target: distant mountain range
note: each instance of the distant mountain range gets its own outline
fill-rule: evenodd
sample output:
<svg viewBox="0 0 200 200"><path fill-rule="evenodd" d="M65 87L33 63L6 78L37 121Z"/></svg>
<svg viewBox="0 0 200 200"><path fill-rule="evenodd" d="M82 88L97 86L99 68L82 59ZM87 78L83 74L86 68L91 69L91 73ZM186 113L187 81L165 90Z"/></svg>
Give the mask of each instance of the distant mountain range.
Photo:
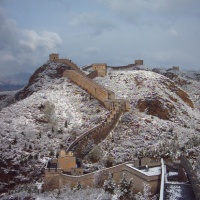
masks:
<svg viewBox="0 0 200 200"><path fill-rule="evenodd" d="M6 91L17 90L22 88L27 84L29 79L31 75L30 73L23 72L21 73L5 76L0 76L0 91Z"/></svg>

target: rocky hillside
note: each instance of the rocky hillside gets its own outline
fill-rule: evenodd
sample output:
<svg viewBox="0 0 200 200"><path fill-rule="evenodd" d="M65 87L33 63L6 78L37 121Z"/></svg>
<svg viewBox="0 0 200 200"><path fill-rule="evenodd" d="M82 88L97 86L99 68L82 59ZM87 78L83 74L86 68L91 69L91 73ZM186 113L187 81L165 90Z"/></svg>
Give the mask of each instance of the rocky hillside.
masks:
<svg viewBox="0 0 200 200"><path fill-rule="evenodd" d="M86 92L77 86L67 78L62 78L62 72L69 67L65 65L47 62L32 75L27 86L20 91L9 93L0 93L0 123L1 155L0 164L1 168L0 175L0 193L4 192L20 183L29 183L38 180L42 183L43 168L48 158L53 155L55 156L60 147L66 148L73 140L85 131L90 129L100 123L109 112ZM148 156L157 157L164 156L178 159L181 152L184 152L189 155L196 156L200 151L200 140L199 136L200 128L200 114L198 108L198 98L200 83L196 80L178 76L174 80L155 72L143 70L134 70L132 71L111 71L108 76L95 78L98 83L115 92L116 98L129 99L131 106L131 111L124 114L116 127L110 135L100 144L94 147L88 156L84 161L85 165L91 166L95 169L116 164L133 159L139 156ZM191 84L176 84L178 78ZM190 88L194 90L189 92Z"/></svg>
<svg viewBox="0 0 200 200"><path fill-rule="evenodd" d="M15 94L16 98L15 103L3 108L0 113L0 123L1 155L0 164L1 168L0 177L0 192L6 191L19 183L26 183L39 178L43 172L44 165L50 155L55 155L61 146L67 147L76 137L85 131L93 127L101 121L105 117L108 112L104 107L99 104L97 100L91 98L86 92L75 85L68 79L61 77L63 66L58 65L48 62L36 71L31 78L27 87ZM2 102L5 106L5 101Z"/></svg>
<svg viewBox="0 0 200 200"><path fill-rule="evenodd" d="M194 105L189 95L181 88L167 77L150 71L115 71L111 72L109 76L95 78L95 81L115 92L117 98L122 98L129 99L131 106L131 111L123 115L120 122L113 132L112 136L99 145L99 153L106 152L107 157L102 159L109 159L116 163L127 161L134 158L136 156L152 156L156 157L165 156L169 156L175 159L179 157L181 151L185 151L187 154L198 155L200 148L199 149L200 139L199 135L200 131L200 119L199 110Z"/></svg>
<svg viewBox="0 0 200 200"><path fill-rule="evenodd" d="M200 109L200 96L199 92L200 88L199 81L200 83L200 72L198 71L182 71L170 69L166 70L161 69L157 68L153 68L152 71L165 76L172 80L172 81L183 89L187 92L197 108Z"/></svg>

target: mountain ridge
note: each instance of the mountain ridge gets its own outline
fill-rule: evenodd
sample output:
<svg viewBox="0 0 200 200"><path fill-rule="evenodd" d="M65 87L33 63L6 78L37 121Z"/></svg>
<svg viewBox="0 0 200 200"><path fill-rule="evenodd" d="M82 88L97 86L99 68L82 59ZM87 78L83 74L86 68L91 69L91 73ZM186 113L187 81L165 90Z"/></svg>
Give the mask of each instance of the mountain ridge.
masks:
<svg viewBox="0 0 200 200"><path fill-rule="evenodd" d="M1 192L6 190L15 186L11 179L17 183L26 183L32 180L39 180L43 172L44 164L50 156L55 155L59 150L60 146L67 148L71 142L85 131L90 129L104 119L108 112L99 102L91 97L88 93L77 86L67 78L62 78L62 73L68 66L51 62L47 62L32 75L27 86L22 90L17 92L9 93L11 102L6 104L6 97L0 99L4 104L1 108L0 116L1 120L1 139L3 143L1 158L4 160L1 174L3 178L1 181ZM181 90L174 82L162 75L150 71L140 70L129 71L111 72L107 77L97 77L94 80L108 89L113 90L118 98L126 98L130 99L131 107L131 111L123 115L118 125L108 137L102 143L98 145L100 157L93 163L91 154L83 161L95 167L105 167L108 163L117 164L134 158L138 156L167 156L177 160L181 152L196 154L199 150L199 137L196 146L194 138L197 137L200 129L199 116L199 112L194 101L194 109L188 95L183 90L184 99L177 91ZM154 112L151 111L151 104L157 100L161 103L159 110L152 109ZM166 109L168 113L168 117L164 120L159 113ZM191 82L190 87L197 82ZM155 107L159 103L155 103Z"/></svg>

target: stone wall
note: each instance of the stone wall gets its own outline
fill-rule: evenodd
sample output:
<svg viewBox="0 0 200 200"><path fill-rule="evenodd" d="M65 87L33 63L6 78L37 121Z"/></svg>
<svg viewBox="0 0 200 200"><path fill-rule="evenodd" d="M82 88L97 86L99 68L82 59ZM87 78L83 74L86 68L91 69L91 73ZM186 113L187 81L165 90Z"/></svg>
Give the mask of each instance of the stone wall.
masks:
<svg viewBox="0 0 200 200"><path fill-rule="evenodd" d="M58 168L65 169L64 171L67 172L71 172L72 167L73 168L76 168L76 157L72 156L70 156L60 157L59 155L58 160Z"/></svg>
<svg viewBox="0 0 200 200"><path fill-rule="evenodd" d="M135 60L135 65L143 65L143 60Z"/></svg>
<svg viewBox="0 0 200 200"><path fill-rule="evenodd" d="M69 147L67 151L73 150L75 155L79 158L82 158L90 152L94 144L98 144L107 137L110 132L114 129L122 114L123 113L130 110L130 105L127 100L115 99L115 93L104 88L88 77L80 70L76 64L67 59L55 59L54 62L62 63L68 65L73 70L68 70L64 71L63 76L67 77L71 80L76 84L81 87L101 102L102 102L105 107L111 111L107 117L101 124L90 130L84 133L73 142ZM69 176L62 174L60 169L55 170L57 171L47 170L45 172L45 190L49 190L61 187L66 184L70 184L73 188L79 182L84 186L93 186L94 174L90 174L81 176ZM114 167L104 170L105 173L112 172L115 180L117 181L121 178L123 173L126 172L128 177L132 177L139 182L143 176L142 174L139 179L136 170L133 174L133 169L129 167L124 164ZM155 194L155 190L157 190L157 178L152 180L152 190ZM99 65L94 68L98 71L98 76L101 70L106 70L106 65L101 66ZM143 178L139 187L137 182L136 186L133 188L140 190L143 185L145 178ZM146 177L146 181L150 181L148 177Z"/></svg>
<svg viewBox="0 0 200 200"><path fill-rule="evenodd" d="M74 151L75 155L79 158L84 158L92 149L95 143L96 144L97 144L104 140L108 135L114 128L123 112L124 111L119 108L120 109L116 111L114 110L111 111L110 115L107 116L106 120L99 125L92 129L84 133L79 137L68 147L67 151Z"/></svg>
<svg viewBox="0 0 200 200"><path fill-rule="evenodd" d="M92 69L97 71L98 72L98 76L104 77L105 75L106 77L107 69L107 65L104 63L97 63L92 65Z"/></svg>
<svg viewBox="0 0 200 200"><path fill-rule="evenodd" d="M65 64L69 66L74 70L80 73L81 75L86 76L84 72L80 70L80 69L75 63L68 59L54 59L53 62Z"/></svg>
<svg viewBox="0 0 200 200"><path fill-rule="evenodd" d="M173 65L172 70L176 70L179 71L179 66L174 66Z"/></svg>
<svg viewBox="0 0 200 200"><path fill-rule="evenodd" d="M91 94L97 99L103 103L107 99L114 99L115 97L114 92L108 90L102 87L95 82L91 79L88 78L84 76L78 72L73 70L66 70L63 74L64 77L68 77L69 78L75 83L79 86L81 87Z"/></svg>
<svg viewBox="0 0 200 200"><path fill-rule="evenodd" d="M93 79L98 76L98 72L99 71L95 70L91 72L87 75L88 78Z"/></svg>
<svg viewBox="0 0 200 200"><path fill-rule="evenodd" d="M45 169L44 187L44 190L47 191L48 191L60 188L60 178L62 173L61 169Z"/></svg>
<svg viewBox="0 0 200 200"><path fill-rule="evenodd" d="M99 173L101 175L101 179L105 180L108 178L108 174L111 173L113 176L113 178L118 185L120 180L125 173L125 177L129 179L132 179L133 182L132 189L134 192L142 192L143 190L143 183L147 183L151 186L151 190L152 194L155 194L159 192L160 184L160 175L149 176L141 172L140 171L128 166L127 163L125 163L109 168L108 168L91 173L79 176L73 176L60 173L59 174L59 169L55 174L51 173L46 169L45 171L45 175L44 186L45 191L51 190L55 189L55 187L57 183L57 188L61 188L65 185L70 185L71 187L75 187L78 183L79 182L82 186L83 188L90 187L94 187L94 180L95 174Z"/></svg>
<svg viewBox="0 0 200 200"><path fill-rule="evenodd" d="M180 163L184 168L188 175L188 177L191 183L193 190L196 199L200 199L200 180L199 180L197 175L193 169L192 165L191 164L187 159L186 157L182 156L181 157L181 163Z"/></svg>
<svg viewBox="0 0 200 200"><path fill-rule="evenodd" d="M123 106L123 110L129 112L131 108L130 109L130 104L128 100L122 99L115 99L109 100L110 99L104 101L104 103L105 107L110 110L112 110L115 106L120 105L121 105L122 108Z"/></svg>
<svg viewBox="0 0 200 200"><path fill-rule="evenodd" d="M107 66L108 69L117 70L127 70L132 69L137 66L134 64L128 64L130 65L116 66Z"/></svg>
<svg viewBox="0 0 200 200"><path fill-rule="evenodd" d="M74 151L76 157L80 158L84 158L92 149L94 145L99 143L106 138L109 134L114 128L123 112L129 111L130 109L130 105L128 101L127 100L115 99L115 93L104 88L91 79L85 76L84 76L77 71L73 70L66 70L63 74L64 77L68 77L70 79L76 84L84 89L93 96L101 102L102 102L105 107L110 110L111 110L110 114L101 124L90 130L84 133L79 137L68 147L67 151ZM96 66L99 67L103 68L106 66Z"/></svg>
<svg viewBox="0 0 200 200"><path fill-rule="evenodd" d="M49 55L49 60L52 61L59 59L59 54L54 53Z"/></svg>

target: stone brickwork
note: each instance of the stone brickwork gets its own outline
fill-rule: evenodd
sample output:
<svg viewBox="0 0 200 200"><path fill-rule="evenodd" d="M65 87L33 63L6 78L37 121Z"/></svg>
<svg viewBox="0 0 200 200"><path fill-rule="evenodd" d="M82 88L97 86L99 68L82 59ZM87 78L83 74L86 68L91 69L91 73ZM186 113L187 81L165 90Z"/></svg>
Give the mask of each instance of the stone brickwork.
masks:
<svg viewBox="0 0 200 200"><path fill-rule="evenodd" d="M101 102L107 109L111 110L110 114L107 117L103 122L94 128L84 133L73 142L72 143L67 150L67 151L71 151L72 150L75 154L76 157L80 158L84 158L91 150L95 144L97 144L104 140L114 128L123 112L129 111L130 109L130 105L128 101L126 100L119 99L115 99L115 94L111 91L104 88L88 77L84 75L78 70L77 71L77 66L72 66L76 64L72 64L71 66L73 70L68 70L64 71L63 76L67 77L71 80L76 84L81 87L85 90L95 98ZM103 64L98 64L94 65L95 72L96 71L100 69L105 69L107 65ZM64 62L65 64L67 59L59 59L59 62Z"/></svg>
<svg viewBox="0 0 200 200"><path fill-rule="evenodd" d="M104 63L97 63L92 65L92 69L95 71L97 71L98 75L98 76L102 77L106 76L107 70L107 65Z"/></svg>
<svg viewBox="0 0 200 200"><path fill-rule="evenodd" d="M172 70L176 70L179 71L179 66L174 66L173 65Z"/></svg>
<svg viewBox="0 0 200 200"><path fill-rule="evenodd" d="M85 73L82 71L80 69L75 63L68 59L61 59L59 58L59 54L50 54L49 56L49 60L56 63L60 63L65 64L72 68L74 70L78 72L84 76L85 76Z"/></svg>
<svg viewBox="0 0 200 200"><path fill-rule="evenodd" d="M96 173L100 173L103 180L105 180L108 178L108 174L111 173L113 176L113 178L118 185L120 183L119 182L125 172L125 176L129 179L132 179L133 183L132 191L137 192L142 192L143 190L143 183L148 183L151 187L151 194L155 194L159 192L160 184L160 174L158 175L147 175L139 170L128 165L126 164L132 164L130 163L124 163L119 165L101 170L91 173L79 176L72 176L61 173L60 174L59 168L56 172L53 168L50 173L47 168L45 171L44 188L45 192L46 191L55 189L57 183L57 188L60 188L67 184L71 186L71 187L75 187L78 183L79 182L82 186L83 188L90 187L94 187L94 178ZM52 173L52 171L54 172L56 173Z"/></svg>
<svg viewBox="0 0 200 200"><path fill-rule="evenodd" d="M85 76L81 76L83 75L78 72L73 70L66 70L63 74L64 77L68 77L69 78L75 83L79 86L86 90L86 91L92 95L97 99L103 103L104 103L105 100L110 99L114 99L115 97L114 92L108 90L97 84L97 83Z"/></svg>
<svg viewBox="0 0 200 200"><path fill-rule="evenodd" d="M114 128L123 112L122 109L119 108L118 110L112 110L108 116L106 120L99 125L92 129L84 133L79 137L68 147L67 151L74 151L75 155L79 158L84 158L92 149L94 145L99 143L105 139L108 135Z"/></svg>
<svg viewBox="0 0 200 200"><path fill-rule="evenodd" d="M88 77L78 68L78 66L71 61L67 59L56 59L55 55L51 54L50 59L54 62L59 63L66 64L72 69L64 71L63 77L67 77L71 80L76 84L81 87L98 100L108 109L110 110L110 113L102 123L90 130L84 133L73 142L66 151L73 151L76 157L80 158L84 158L92 149L94 144L98 144L107 137L110 132L114 129L122 114L125 112L130 110L130 105L128 101L120 99L115 99L115 94L111 91L104 88ZM80 182L84 185L93 186L93 176L88 175L78 176L68 176L61 173L61 169L57 169L55 172L51 169L45 171L45 190L49 190L57 188L59 188L67 183L73 186L79 182ZM130 169L126 166L122 165L124 167L115 167L111 169L120 169L116 171L113 171L115 179L119 180L123 171L129 173ZM94 67L98 74L99 75L107 75L105 74L101 74L103 69L106 73L106 65L99 65ZM59 161L61 165L65 165L64 161L68 158L61 156ZM70 163L71 173L75 169L73 165L74 161L72 158ZM73 174L80 173L76 169ZM127 170L123 169L127 167Z"/></svg>
<svg viewBox="0 0 200 200"><path fill-rule="evenodd" d="M54 61L59 59L59 54L54 53L49 55L49 59L50 61Z"/></svg>
<svg viewBox="0 0 200 200"><path fill-rule="evenodd" d="M135 60L135 65L143 65L143 60Z"/></svg>
<svg viewBox="0 0 200 200"><path fill-rule="evenodd" d="M76 156L75 158L71 152L69 152L66 154L64 150L61 150L58 158L58 168L60 168L65 172L71 172L72 167L73 168L77 168L76 161Z"/></svg>
<svg viewBox="0 0 200 200"><path fill-rule="evenodd" d="M98 72L99 71L95 70L91 72L87 75L88 78L93 79L96 77L98 77Z"/></svg>
<svg viewBox="0 0 200 200"><path fill-rule="evenodd" d="M132 70L137 68L138 66L143 65L144 65L144 61L142 60L135 60L135 63L121 66L108 66L107 64L103 63L98 63L83 67L82 69L83 71L90 70L97 71L98 76L106 76L107 72L109 72L109 70Z"/></svg>
<svg viewBox="0 0 200 200"><path fill-rule="evenodd" d="M73 150L75 154L78 158L84 158L89 152L93 147L94 145L99 143L106 138L113 129L117 123L122 113L130 110L130 105L128 101L126 100L115 99L115 95L113 92L106 89L87 77L83 76L79 73L77 71L71 70L66 70L63 74L64 77L68 77L69 78L75 83L79 86L86 90L87 92L91 94L97 99L102 102L105 107L110 110L111 110L110 115L108 115L106 119L99 125L92 129L87 132L84 133L71 144L67 151L69 151Z"/></svg>

